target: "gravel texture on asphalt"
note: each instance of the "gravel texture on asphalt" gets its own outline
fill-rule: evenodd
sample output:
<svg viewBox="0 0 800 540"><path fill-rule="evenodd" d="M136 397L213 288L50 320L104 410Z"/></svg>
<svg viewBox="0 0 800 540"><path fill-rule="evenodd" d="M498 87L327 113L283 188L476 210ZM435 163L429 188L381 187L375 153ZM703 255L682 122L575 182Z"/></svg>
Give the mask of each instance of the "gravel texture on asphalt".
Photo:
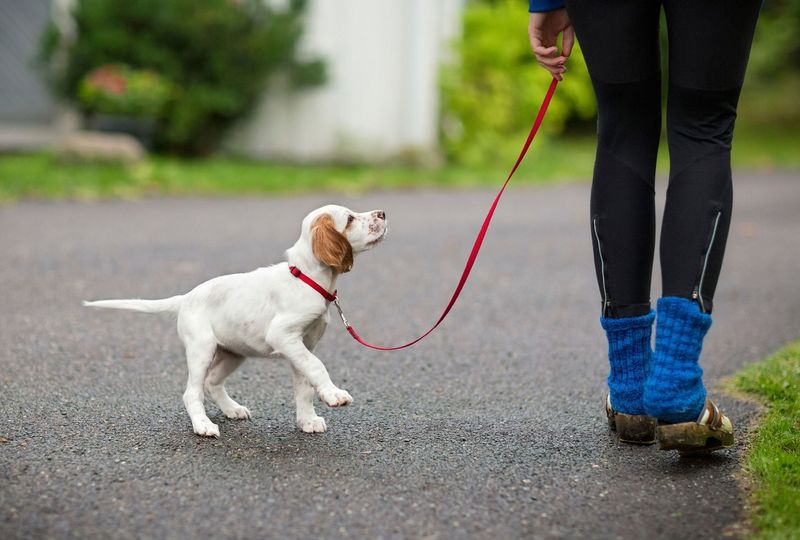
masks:
<svg viewBox="0 0 800 540"><path fill-rule="evenodd" d="M622 446L608 433L602 408L607 370L588 226L588 184L564 184L541 188L511 189L503 200L462 299L440 329L416 347L395 354L370 351L353 342L334 317L318 349L335 382L352 393L356 401L346 409L320 410L330 427L326 434L306 435L295 427L289 367L281 360L250 360L227 381L232 397L253 410L252 421L230 421L208 402L209 416L221 426L220 440L195 437L181 400L187 370L170 317L83 309L82 299L130 297L157 298L183 292L208 278L278 262L298 235L301 218L314 207L336 201L358 210L385 209L391 229L386 243L359 258L352 273L341 278L338 289L348 316L365 339L391 345L413 338L435 320L448 299L493 194L489 190L381 192L356 197L326 194L270 199L172 199L96 202L25 202L0 208L0 538L312 538L568 538L704 538L735 532L745 497L736 486L743 444L706 458L687 459L649 447ZM800 336L800 212L800 179L794 172L737 176L736 209L703 364L712 395L743 433L756 408L714 390L721 378ZM661 289L656 275L653 296Z"/></svg>

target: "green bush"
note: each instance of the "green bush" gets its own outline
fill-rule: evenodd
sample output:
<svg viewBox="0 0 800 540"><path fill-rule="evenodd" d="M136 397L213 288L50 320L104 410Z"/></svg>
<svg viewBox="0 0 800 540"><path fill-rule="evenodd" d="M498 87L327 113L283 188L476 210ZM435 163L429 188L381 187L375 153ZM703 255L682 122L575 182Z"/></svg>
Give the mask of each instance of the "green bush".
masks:
<svg viewBox="0 0 800 540"><path fill-rule="evenodd" d="M158 119L165 106L171 98L173 88L163 77L150 70L135 70L123 65L110 64L92 70L81 80L78 87L77 98L81 108L88 113L95 113Z"/></svg>
<svg viewBox="0 0 800 540"><path fill-rule="evenodd" d="M454 61L444 67L441 79L442 95L442 144L449 159L466 164L478 164L507 159L517 152L533 120L537 108L551 79L550 75L537 64L530 48L527 35L528 14L525 6L517 0L497 0L493 2L472 2L467 5L463 18L463 31L453 50ZM546 132L558 133L563 130L567 121L576 118L591 118L595 112L595 103L590 80L580 48L576 46L567 65L568 71L558 89L542 129Z"/></svg>
<svg viewBox="0 0 800 540"><path fill-rule="evenodd" d="M800 124L800 102L797 98L800 93L800 41L796 38L800 32L800 0L770 0L764 4L760 18L757 25L748 65L747 78L743 89L739 110L739 123L761 126L777 127L797 131Z"/></svg>
<svg viewBox="0 0 800 540"><path fill-rule="evenodd" d="M69 100L77 101L81 81L91 70L107 64L125 64L135 69L147 69L156 72L174 86L175 92L163 111L156 142L160 148L187 154L204 153L214 149L227 126L250 110L262 93L268 76L279 71L285 72L297 87L321 84L325 78L324 64L320 59L298 60L297 46L303 30L302 22L306 1L291 0L285 10L274 9L261 0L77 0L72 13L76 29L75 39L60 35L56 27L51 25L42 37L42 58L53 66L51 81L54 89ZM59 69L55 69L62 54L66 60Z"/></svg>
<svg viewBox="0 0 800 540"><path fill-rule="evenodd" d="M748 67L748 75L759 78L770 78L778 75L792 72L796 74L800 72L800 42L797 38L800 27L800 0L771 0L764 3L757 27Z"/></svg>

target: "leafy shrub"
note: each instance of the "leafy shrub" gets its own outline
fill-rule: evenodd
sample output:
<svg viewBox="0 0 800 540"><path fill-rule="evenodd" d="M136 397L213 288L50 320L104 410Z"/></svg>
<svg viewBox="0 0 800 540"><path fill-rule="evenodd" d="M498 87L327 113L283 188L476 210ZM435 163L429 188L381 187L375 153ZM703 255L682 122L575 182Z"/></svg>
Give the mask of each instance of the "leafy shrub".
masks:
<svg viewBox="0 0 800 540"><path fill-rule="evenodd" d="M800 0L774 0L764 3L757 27L748 67L748 74L753 78L770 78L776 75L792 72L796 74L800 72L800 43L797 38L800 27Z"/></svg>
<svg viewBox="0 0 800 540"><path fill-rule="evenodd" d="M165 106L157 141L161 148L184 153L202 153L214 149L227 125L250 110L260 96L269 75L283 70L297 87L321 84L325 78L324 64L320 59L298 60L297 46L303 30L302 19L306 4L305 0L291 0L283 11L271 7L262 0L77 0L72 13L76 30L74 40L60 33L52 24L42 38L42 58L55 66L61 54L65 57L65 64L51 74L52 87L68 99L77 101L81 80L93 69L109 64L126 64L132 68L153 70L175 87L174 95Z"/></svg>
<svg viewBox="0 0 800 540"><path fill-rule="evenodd" d="M454 43L453 61L444 67L441 80L442 94L442 143L448 157L456 161L476 164L513 158L550 80L549 74L537 65L530 50L526 30L528 18L524 3L517 0L471 0L465 9L462 36ZM800 83L800 0L771 0L764 3L756 30L740 107L740 122L786 127L796 130L800 119L800 100L796 99ZM561 133L570 119L590 119L596 111L591 84L580 48L577 44L568 63L568 71L559 87L542 128L546 133ZM668 57L666 24L662 14L662 58ZM666 99L668 67L665 60L662 65L664 91L662 96Z"/></svg>
<svg viewBox="0 0 800 540"><path fill-rule="evenodd" d="M497 0L492 2L471 2L465 9L462 35L456 43L452 63L444 67L441 80L443 113L442 126L442 142L448 158L464 163L477 164L506 159L516 153L531 124L536 110L552 77L537 64L530 48L527 33L528 15L525 4L517 0ZM547 119L542 129L551 133L560 133L570 118L591 118L595 112L595 103L591 84L580 49L576 46L567 65L568 70L549 109Z"/></svg>
<svg viewBox="0 0 800 540"><path fill-rule="evenodd" d="M739 123L762 125L774 128L778 126L796 131L800 125L800 102L797 98L800 87L800 41L796 38L800 32L800 0L772 0L765 2L757 25L748 65L748 69L739 109Z"/></svg>
<svg viewBox="0 0 800 540"><path fill-rule="evenodd" d="M150 70L135 70L123 65L112 64L99 67L88 73L79 83L77 97L81 108L88 112L158 119L173 91L171 85L162 77Z"/></svg>

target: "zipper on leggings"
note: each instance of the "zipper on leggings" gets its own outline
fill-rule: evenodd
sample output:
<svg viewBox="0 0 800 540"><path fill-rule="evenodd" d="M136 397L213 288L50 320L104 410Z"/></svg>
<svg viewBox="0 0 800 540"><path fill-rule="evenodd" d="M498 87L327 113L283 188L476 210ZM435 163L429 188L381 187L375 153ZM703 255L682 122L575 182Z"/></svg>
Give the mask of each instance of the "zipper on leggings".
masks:
<svg viewBox="0 0 800 540"><path fill-rule="evenodd" d="M593 229L597 245L601 268L601 277L603 292L603 305L602 314L605 318L610 315L611 307L611 303L608 296L607 290L604 257L602 252L601 243L598 231L597 218L593 218Z"/></svg>
<svg viewBox="0 0 800 540"><path fill-rule="evenodd" d="M708 245L704 255L701 274L698 282L692 294L693 299L699 302L702 312L707 314L702 295L702 289L706 273L709 256L714 244L721 215L722 210L718 210L715 219Z"/></svg>

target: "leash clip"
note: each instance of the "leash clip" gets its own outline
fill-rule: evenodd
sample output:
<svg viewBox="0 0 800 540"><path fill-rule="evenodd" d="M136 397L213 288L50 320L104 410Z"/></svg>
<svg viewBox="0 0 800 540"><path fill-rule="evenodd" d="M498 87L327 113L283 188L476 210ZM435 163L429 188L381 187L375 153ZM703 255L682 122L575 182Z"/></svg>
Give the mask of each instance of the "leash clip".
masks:
<svg viewBox="0 0 800 540"><path fill-rule="evenodd" d="M345 328L349 328L350 326L345 316L342 308L339 302L338 298L337 298L333 300L333 302L343 323L345 327Z"/></svg>

